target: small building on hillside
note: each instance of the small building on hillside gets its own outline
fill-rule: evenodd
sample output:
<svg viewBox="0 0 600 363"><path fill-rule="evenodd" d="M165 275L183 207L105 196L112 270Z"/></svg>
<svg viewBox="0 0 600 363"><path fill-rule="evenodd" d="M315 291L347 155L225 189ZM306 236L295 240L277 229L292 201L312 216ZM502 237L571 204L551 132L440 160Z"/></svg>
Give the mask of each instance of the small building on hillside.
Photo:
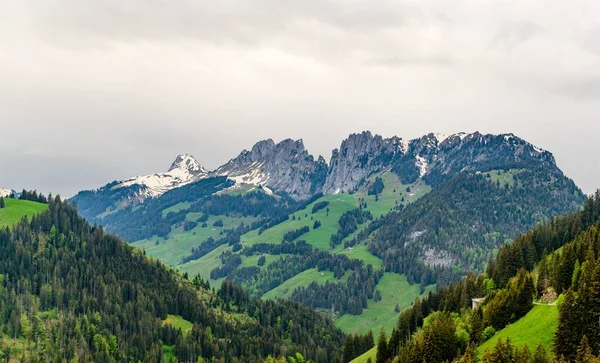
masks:
<svg viewBox="0 0 600 363"><path fill-rule="evenodd" d="M485 298L473 298L472 301L472 309L474 310L478 308L484 302Z"/></svg>

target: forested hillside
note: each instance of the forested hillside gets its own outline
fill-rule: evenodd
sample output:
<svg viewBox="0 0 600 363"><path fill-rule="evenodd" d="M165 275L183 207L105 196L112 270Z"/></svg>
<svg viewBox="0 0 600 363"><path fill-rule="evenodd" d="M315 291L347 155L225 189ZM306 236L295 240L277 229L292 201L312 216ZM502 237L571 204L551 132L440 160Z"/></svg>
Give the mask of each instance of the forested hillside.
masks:
<svg viewBox="0 0 600 363"><path fill-rule="evenodd" d="M414 298L461 278L471 271L482 272L491 256L521 233L558 215L576 210L583 203L584 195L558 168L551 153L540 149L513 135L454 134L450 135L431 134L409 141L394 137L386 139L368 132L350 135L333 153L328 169L322 157L316 161L307 152L300 141L262 141L213 172L205 172L200 179L170 189L157 196L138 200L130 181L115 182L97 190L81 192L70 201L93 223L100 225L176 269L191 276L200 275L218 289L224 280L231 280L247 289L251 294L265 298L286 298L329 313L345 332L364 333L383 326L390 332L400 311L408 307ZM164 177L157 175L133 178L147 187L148 180L160 181ZM394 293L395 288L407 294Z"/></svg>
<svg viewBox="0 0 600 363"><path fill-rule="evenodd" d="M0 230L0 292L1 330L0 347L7 361L131 361L160 362L162 358L188 362L202 361L201 357L224 362L262 361L270 355L274 357L299 354L319 362L334 362L339 360L343 335L328 319L306 307L288 302L261 301L231 283L224 284L218 294L214 293L207 282L197 277L190 281L111 235L107 234L99 227L93 227L78 216L75 209L58 198L52 198L46 211L23 220L13 227ZM190 322L186 330L176 329L169 321Z"/></svg>
<svg viewBox="0 0 600 363"><path fill-rule="evenodd" d="M502 248L497 258L489 262L486 273L478 275L470 274L462 281L443 288L423 299L417 299L411 308L401 313L396 327L388 337L382 330L377 343L376 362L396 361L401 362L442 362L446 361L467 362L539 362L559 361L594 362L600 359L598 320L600 313L599 287L600 283L600 191L595 196L588 198L582 211L555 218L518 237L513 243ZM345 344L344 361L348 361L356 355ZM555 309L558 304L558 314L551 314L543 309ZM476 347L493 338L494 345L487 343L481 348ZM474 297L481 303L472 309Z"/></svg>

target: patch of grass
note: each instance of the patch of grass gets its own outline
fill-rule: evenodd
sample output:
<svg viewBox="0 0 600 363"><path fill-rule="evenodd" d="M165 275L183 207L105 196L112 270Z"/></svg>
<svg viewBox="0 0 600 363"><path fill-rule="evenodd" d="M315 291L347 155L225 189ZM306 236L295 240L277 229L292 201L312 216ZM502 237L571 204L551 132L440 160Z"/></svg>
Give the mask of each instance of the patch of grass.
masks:
<svg viewBox="0 0 600 363"><path fill-rule="evenodd" d="M374 269L378 269L382 267L383 261L378 257L372 254L368 249L367 245L361 244L363 245L358 245L353 247L342 250L340 253L345 255L353 259L359 259L364 261L365 265L371 264Z"/></svg>
<svg viewBox="0 0 600 363"><path fill-rule="evenodd" d="M489 180L494 183L499 183L503 188L504 186L513 187L515 183L514 176L522 172L524 169L511 169L507 171L501 170L493 170L486 173L486 175L489 175Z"/></svg>
<svg viewBox="0 0 600 363"><path fill-rule="evenodd" d="M534 305L533 309L524 317L500 331L489 340L481 345L478 349L478 354L482 355L488 347L491 351L495 347L499 339L506 340L509 336L514 346L520 346L527 344L532 353L540 342L548 353L552 352L553 339L558 325L558 315L559 313L557 305Z"/></svg>
<svg viewBox="0 0 600 363"><path fill-rule="evenodd" d="M269 291L262 296L263 299L288 298L296 288L308 285L315 281L322 286L328 281L333 283L338 282L343 282L347 280L347 276L344 276L340 279L336 279L332 271L323 271L319 272L315 267L304 271L289 279L274 289Z"/></svg>
<svg viewBox="0 0 600 363"><path fill-rule="evenodd" d="M395 311L396 304L398 304L401 310L411 306L416 297L420 296L419 292L420 288L418 284L410 285L407 280L406 276L393 273L385 273L375 289L380 291L382 297L382 301L376 302L371 298L368 302L368 308L363 311L363 314L357 316L355 315L346 314L336 319L335 324L347 334L354 333L359 333L364 334L371 329L376 337L382 326L388 335L397 324L399 313ZM425 289L424 296L435 289L435 285L430 285Z"/></svg>
<svg viewBox="0 0 600 363"><path fill-rule="evenodd" d="M338 231L338 221L342 214L358 207L358 200L355 195L344 194L340 195L331 195L325 196L312 203L302 210L296 212L286 221L266 230L260 236L257 229L242 236L243 243L250 246L259 243L269 243L278 244L282 242L284 234L308 225L311 230L298 238L304 240L318 249L325 250L329 249L329 244L330 236ZM326 208L320 210L313 214L312 209L314 204L323 201L328 201L329 213ZM322 226L314 231L313 226L315 220L319 220Z"/></svg>
<svg viewBox="0 0 600 363"><path fill-rule="evenodd" d="M210 216L207 221L207 226L203 228L201 223L193 229L185 232L182 225L174 227L165 240L157 236L147 239L134 242L131 245L145 249L148 255L161 260L166 264L174 267L178 265L183 257L190 255L192 247L196 247L210 237L218 239L222 231L226 229L234 228L243 223L250 223L255 220L252 218L242 218L222 216ZM189 213L185 219L194 221L200 217L201 213ZM212 226L216 220L221 220L225 223L223 227Z"/></svg>
<svg viewBox="0 0 600 363"><path fill-rule="evenodd" d="M171 346L165 345L163 343L162 348L163 352L162 357L162 362L167 362L176 361L177 358L175 352L175 346Z"/></svg>
<svg viewBox="0 0 600 363"><path fill-rule="evenodd" d="M189 209L191 207L191 203L189 202L181 202L179 203L174 205L170 207L163 210L162 213L162 217L164 218L171 212L178 212L180 211Z"/></svg>
<svg viewBox="0 0 600 363"><path fill-rule="evenodd" d="M34 215L44 211L48 209L48 205L46 204L39 203L26 200L21 200L10 198L4 198L5 207L0 209L0 227L11 227L18 223L25 215L29 220Z"/></svg>
<svg viewBox="0 0 600 363"><path fill-rule="evenodd" d="M369 359L370 358L373 363L377 362L376 361L377 348L376 346L371 349L360 356L352 360L350 363L367 363ZM377 336L379 335L374 335Z"/></svg>
<svg viewBox="0 0 600 363"><path fill-rule="evenodd" d="M222 263L220 257L221 253L231 249L231 247L227 245L222 245L201 258L197 260L186 263L177 267L181 272L187 272L191 279L198 274L204 279L210 279L210 272L216 268L222 266ZM216 288L220 287L223 278L218 280L209 280L210 284Z"/></svg>
<svg viewBox="0 0 600 363"><path fill-rule="evenodd" d="M192 330L193 324L190 322L177 315L167 315L167 319L163 320L163 324L167 324L172 326L176 329L181 329L182 333L183 333L184 337Z"/></svg>
<svg viewBox="0 0 600 363"><path fill-rule="evenodd" d="M272 263L278 260L284 256L288 256L286 254L280 255L259 254L261 255L245 256L241 255L242 259L242 263L240 267L250 267L255 266L260 267L264 269L265 268ZM262 266L258 266L258 261L263 255L265 258L265 264Z"/></svg>

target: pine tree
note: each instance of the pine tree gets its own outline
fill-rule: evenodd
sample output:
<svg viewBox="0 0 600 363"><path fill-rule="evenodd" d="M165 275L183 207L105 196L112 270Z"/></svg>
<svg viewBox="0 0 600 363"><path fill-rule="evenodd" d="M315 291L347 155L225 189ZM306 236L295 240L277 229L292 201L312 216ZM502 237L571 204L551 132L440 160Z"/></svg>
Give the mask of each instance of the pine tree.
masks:
<svg viewBox="0 0 600 363"><path fill-rule="evenodd" d="M469 344L469 345L465 351L466 352L462 355L458 361L458 363L476 363L479 361L478 359L476 350L477 346L473 344Z"/></svg>
<svg viewBox="0 0 600 363"><path fill-rule="evenodd" d="M540 342L537 347L532 358L531 363L547 363L549 362L547 353L545 349L542 345Z"/></svg>
<svg viewBox="0 0 600 363"><path fill-rule="evenodd" d="M481 335L484 329L483 324L483 312L481 306L472 312L471 323L471 330L470 335L472 343L479 344L481 341Z"/></svg>
<svg viewBox="0 0 600 363"><path fill-rule="evenodd" d="M356 357L355 344L354 336L352 335L348 335L345 341L343 352L343 361L346 363L350 362L352 360Z"/></svg>
<svg viewBox="0 0 600 363"><path fill-rule="evenodd" d="M577 258L575 265L572 276L572 280L571 285L574 291L577 291L578 287L578 283L580 275L581 269L580 263L578 259Z"/></svg>
<svg viewBox="0 0 600 363"><path fill-rule="evenodd" d="M521 347L516 347L514 351L514 358L513 362L516 363L529 363L531 359L531 353L527 344L526 343Z"/></svg>
<svg viewBox="0 0 600 363"><path fill-rule="evenodd" d="M554 350L555 356L563 356L568 359L572 359L576 352L580 340L581 322L580 318L581 314L578 310L573 292L570 288L566 293L559 314L559 322L557 331L554 340Z"/></svg>
<svg viewBox="0 0 600 363"><path fill-rule="evenodd" d="M587 336L584 335L582 338L578 348L577 349L577 353L575 362L578 363L587 363L591 361L592 355L592 350L589 344Z"/></svg>
<svg viewBox="0 0 600 363"><path fill-rule="evenodd" d="M377 347L376 362L379 363L385 363L388 358L389 358L388 347L386 335L384 330L382 327L379 337Z"/></svg>

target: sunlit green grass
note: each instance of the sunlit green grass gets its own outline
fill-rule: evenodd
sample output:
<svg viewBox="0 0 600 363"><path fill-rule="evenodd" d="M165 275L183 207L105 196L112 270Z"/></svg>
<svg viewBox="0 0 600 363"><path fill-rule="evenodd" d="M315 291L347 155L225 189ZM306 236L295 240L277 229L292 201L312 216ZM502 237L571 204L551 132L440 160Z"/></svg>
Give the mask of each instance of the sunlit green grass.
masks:
<svg viewBox="0 0 600 363"><path fill-rule="evenodd" d="M198 223L198 226L191 230L187 231L183 231L183 225L172 229L166 240L155 236L151 238L134 242L131 245L145 249L148 255L161 260L168 265L177 266L183 257L190 255L193 247L196 247L210 237L218 239L222 230L235 228L242 223L250 223L255 220L252 218L242 218L222 216L210 216L207 221L207 226L202 228L202 223ZM189 220L195 220L200 217L201 213L189 213L186 218ZM221 220L225 223L223 227L212 226L216 220Z"/></svg>
<svg viewBox="0 0 600 363"><path fill-rule="evenodd" d="M19 200L11 198L4 198L5 207L0 209L0 227L11 227L19 222L22 218L26 216L30 219L34 215L48 209L48 205L46 204L39 203L26 200Z"/></svg>
<svg viewBox="0 0 600 363"><path fill-rule="evenodd" d="M182 333L183 333L185 337L189 332L192 329L193 325L192 323L182 318L181 316L177 315L168 315L166 319L164 321L163 319L163 324L167 324L172 326L176 329L181 329Z"/></svg>
<svg viewBox="0 0 600 363"><path fill-rule="evenodd" d="M370 357L371 361L371 362L375 363L376 361L377 347L375 346L370 350L366 352L362 355L358 357L351 361L351 363L367 363ZM375 338L377 338L378 334L374 334Z"/></svg>
<svg viewBox="0 0 600 363"><path fill-rule="evenodd" d="M336 279L332 271L323 271L319 272L315 267L302 272L289 279L274 289L266 293L262 297L263 299L286 298L290 296L297 287L305 287L313 282L317 282L318 284L323 285L328 281L332 283L337 283L347 281L347 276L344 276L340 279Z"/></svg>
<svg viewBox="0 0 600 363"><path fill-rule="evenodd" d="M532 351L541 343L549 354L552 350L553 338L558 326L558 307L549 305L534 305L533 309L524 317L500 331L489 340L481 345L477 350L480 355L484 353L487 347L491 350L495 347L499 339L505 340L510 337L513 346L521 346L526 343Z"/></svg>
<svg viewBox="0 0 600 363"><path fill-rule="evenodd" d="M372 298L368 302L368 308L363 311L363 314L357 316L348 314L342 316L335 320L336 325L346 333L366 333L371 329L376 336L383 327L388 335L396 325L399 314L395 310L396 304L398 304L401 310L411 306L415 298L420 295L419 292L420 288L418 284L410 285L405 276L394 273L385 273L375 289L381 291L382 300L376 303ZM432 285L426 288L424 295L426 295L436 287Z"/></svg>

